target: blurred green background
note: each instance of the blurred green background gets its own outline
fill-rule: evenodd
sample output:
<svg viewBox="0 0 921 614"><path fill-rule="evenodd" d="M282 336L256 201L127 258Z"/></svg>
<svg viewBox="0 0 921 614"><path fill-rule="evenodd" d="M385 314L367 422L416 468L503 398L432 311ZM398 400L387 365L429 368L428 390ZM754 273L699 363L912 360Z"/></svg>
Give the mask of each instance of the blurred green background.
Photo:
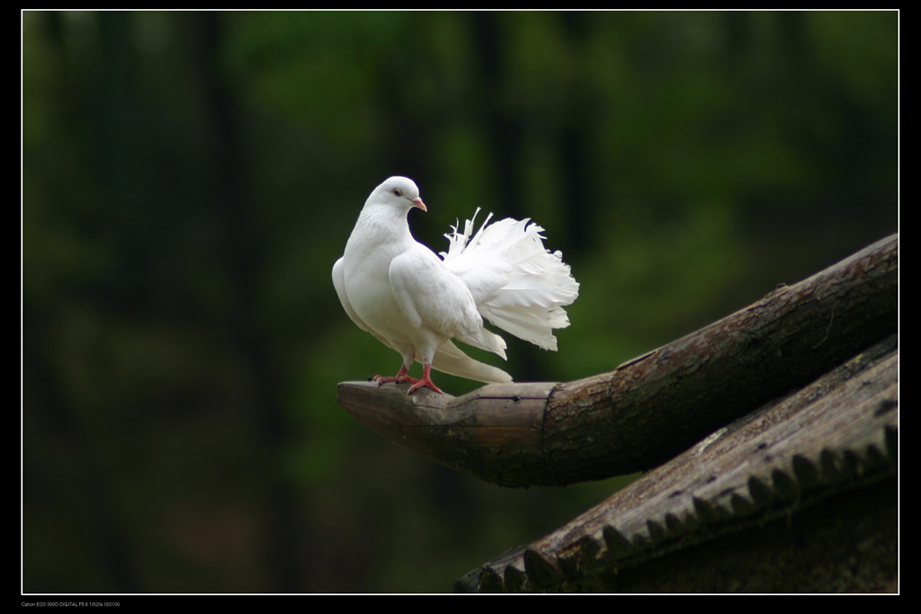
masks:
<svg viewBox="0 0 921 614"><path fill-rule="evenodd" d="M518 381L564 381L611 370L626 359L686 334L759 298L781 283L794 283L898 228L898 12L24 12L22 16L22 588L27 592L440 592L461 575L513 546L534 540L609 495L631 477L555 489L505 489L478 482L396 446L358 423L335 403L336 383L398 370L400 357L349 322L334 294L329 273L369 192L388 175L414 177L430 210L409 217L416 238L439 251L448 246L442 234L479 207L501 216L530 217L546 228L548 248L562 250L582 288L555 355L509 337L509 370ZM436 383L455 395L478 384L436 374Z"/></svg>

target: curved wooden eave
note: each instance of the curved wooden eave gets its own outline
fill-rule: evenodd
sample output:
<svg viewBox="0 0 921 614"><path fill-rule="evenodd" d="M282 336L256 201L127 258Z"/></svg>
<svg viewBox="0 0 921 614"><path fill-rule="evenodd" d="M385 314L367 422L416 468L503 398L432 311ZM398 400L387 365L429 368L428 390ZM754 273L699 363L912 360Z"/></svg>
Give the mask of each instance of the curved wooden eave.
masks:
<svg viewBox="0 0 921 614"><path fill-rule="evenodd" d="M794 285L782 285L762 299L706 327L619 366L615 370L571 382L488 385L458 398L423 389L407 396L405 386L346 381L338 386L338 403L358 419L386 437L443 464L492 483L507 486L551 486L610 477L651 468L675 456L716 429L795 388L801 387L873 344L898 331L898 235L891 235L813 276Z"/></svg>

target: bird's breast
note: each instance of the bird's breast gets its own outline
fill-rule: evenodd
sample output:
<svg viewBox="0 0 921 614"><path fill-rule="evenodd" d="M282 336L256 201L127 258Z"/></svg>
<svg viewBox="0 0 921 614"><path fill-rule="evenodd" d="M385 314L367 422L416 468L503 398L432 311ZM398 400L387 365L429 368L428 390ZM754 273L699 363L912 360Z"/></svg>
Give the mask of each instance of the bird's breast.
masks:
<svg viewBox="0 0 921 614"><path fill-rule="evenodd" d="M389 277L389 268L392 258L378 252L374 257L360 258L350 258L348 253L344 260L344 279L346 291L351 305L357 316L377 334L396 342L405 342L408 338L409 322L400 308L394 296Z"/></svg>

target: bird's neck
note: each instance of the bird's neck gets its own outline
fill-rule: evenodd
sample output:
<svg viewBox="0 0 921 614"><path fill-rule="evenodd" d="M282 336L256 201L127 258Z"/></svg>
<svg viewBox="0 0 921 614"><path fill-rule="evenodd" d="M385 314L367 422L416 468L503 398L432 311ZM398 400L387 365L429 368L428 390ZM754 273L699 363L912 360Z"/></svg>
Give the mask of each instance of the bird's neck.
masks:
<svg viewBox="0 0 921 614"><path fill-rule="evenodd" d="M358 235L362 237L364 242L372 242L376 245L365 244L365 248L372 249L378 246L386 246L401 251L415 242L409 228L407 218L408 211L382 206L364 207L360 214L353 232L353 236Z"/></svg>

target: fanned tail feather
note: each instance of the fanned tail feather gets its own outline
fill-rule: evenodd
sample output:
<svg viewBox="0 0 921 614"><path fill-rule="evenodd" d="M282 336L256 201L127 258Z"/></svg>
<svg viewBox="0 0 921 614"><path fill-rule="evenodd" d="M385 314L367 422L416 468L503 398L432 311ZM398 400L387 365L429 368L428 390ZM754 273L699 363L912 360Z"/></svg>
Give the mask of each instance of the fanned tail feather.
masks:
<svg viewBox="0 0 921 614"><path fill-rule="evenodd" d="M451 234L445 235L449 241L449 250L442 253L446 266L462 279L471 291L481 315L494 325L522 339L549 350L557 350L557 340L553 334L554 329L568 327L569 320L564 307L574 302L578 295L579 285L571 275L570 267L563 262L561 252L549 252L543 245L542 228L526 219L520 221L508 218L489 224L492 214L488 215L480 229L473 235L474 222L478 209L471 220L466 220L463 233L455 226Z"/></svg>

